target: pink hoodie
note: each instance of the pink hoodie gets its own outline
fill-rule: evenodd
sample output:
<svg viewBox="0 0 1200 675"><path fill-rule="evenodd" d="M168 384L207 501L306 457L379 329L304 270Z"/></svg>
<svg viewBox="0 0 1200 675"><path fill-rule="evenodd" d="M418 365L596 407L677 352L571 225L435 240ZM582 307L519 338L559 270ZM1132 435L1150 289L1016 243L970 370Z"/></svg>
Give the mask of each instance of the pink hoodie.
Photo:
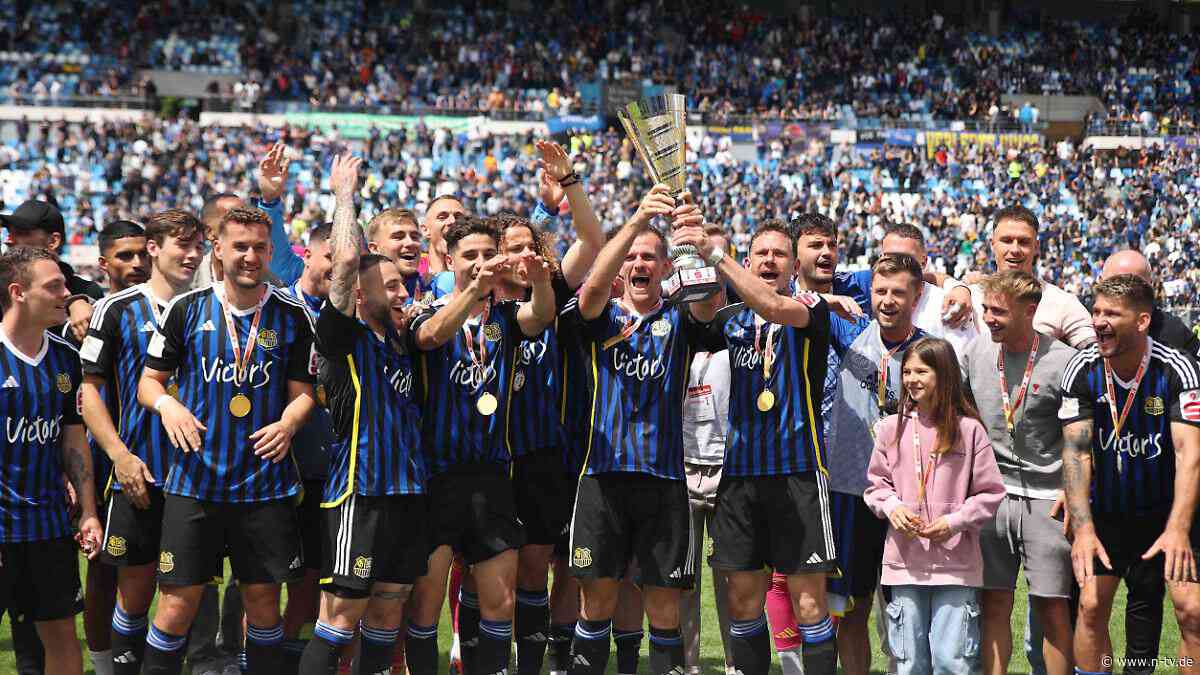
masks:
<svg viewBox="0 0 1200 675"><path fill-rule="evenodd" d="M964 418L960 421L960 443L938 459L932 475L927 476L927 509L919 500L919 489L914 460L913 427L918 426L921 450L925 457L925 471L930 472L929 453L935 446L936 428L924 419L909 419L898 449L893 441L899 417L894 414L879 422L876 428L876 443L868 469L869 486L863 495L867 504L880 518L886 518L897 506L906 505L928 524L945 514L954 533L948 539L936 543L921 537L910 538L889 526L883 559L882 583L888 585L944 585L981 586L983 566L978 533L983 524L993 517L1006 492L985 427L976 419Z"/></svg>

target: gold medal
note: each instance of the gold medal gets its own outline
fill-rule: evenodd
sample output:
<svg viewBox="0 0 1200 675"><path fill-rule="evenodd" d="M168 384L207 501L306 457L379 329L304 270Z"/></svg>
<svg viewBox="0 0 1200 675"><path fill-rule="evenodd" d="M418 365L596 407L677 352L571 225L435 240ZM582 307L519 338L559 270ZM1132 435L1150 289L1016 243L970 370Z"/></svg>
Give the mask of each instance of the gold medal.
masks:
<svg viewBox="0 0 1200 675"><path fill-rule="evenodd" d="M167 394L168 394L174 398L179 399L179 388L177 382L171 382L166 389Z"/></svg>
<svg viewBox="0 0 1200 675"><path fill-rule="evenodd" d="M246 417L250 413L252 406L249 398L242 394L236 394L230 399L229 406L230 413L235 417L240 418Z"/></svg>
<svg viewBox="0 0 1200 675"><path fill-rule="evenodd" d="M776 399L774 393L769 389L764 389L757 398L757 407L760 412L767 412L771 410L775 404Z"/></svg>
<svg viewBox="0 0 1200 675"><path fill-rule="evenodd" d="M318 405L323 408L327 408L327 393L324 385L318 385L315 390L316 398Z"/></svg>
<svg viewBox="0 0 1200 675"><path fill-rule="evenodd" d="M495 413L498 407L498 400L493 394L485 392L478 400L476 407L480 414L487 416L489 416Z"/></svg>

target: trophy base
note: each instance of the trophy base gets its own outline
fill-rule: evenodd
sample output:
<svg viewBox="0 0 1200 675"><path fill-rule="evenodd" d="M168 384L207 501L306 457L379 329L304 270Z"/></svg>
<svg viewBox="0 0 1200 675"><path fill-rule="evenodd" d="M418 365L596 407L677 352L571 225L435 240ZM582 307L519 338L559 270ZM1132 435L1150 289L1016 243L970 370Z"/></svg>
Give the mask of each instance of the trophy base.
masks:
<svg viewBox="0 0 1200 675"><path fill-rule="evenodd" d="M666 279L662 282L663 294L666 301L675 304L685 304L709 299L720 291L722 286L715 268L710 266L697 268L677 269Z"/></svg>

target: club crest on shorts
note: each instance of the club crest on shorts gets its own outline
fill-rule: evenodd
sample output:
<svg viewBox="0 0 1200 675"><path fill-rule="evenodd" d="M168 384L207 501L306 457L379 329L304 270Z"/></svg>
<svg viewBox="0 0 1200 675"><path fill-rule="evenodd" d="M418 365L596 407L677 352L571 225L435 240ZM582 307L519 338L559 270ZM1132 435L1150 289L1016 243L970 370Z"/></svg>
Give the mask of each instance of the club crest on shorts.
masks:
<svg viewBox="0 0 1200 675"><path fill-rule="evenodd" d="M122 537L113 535L108 538L105 549L112 557L120 557L126 554L127 550L127 541Z"/></svg>
<svg viewBox="0 0 1200 675"><path fill-rule="evenodd" d="M259 332L257 339L258 344L265 350L272 350L278 346L278 339L277 332L273 329L264 329Z"/></svg>
<svg viewBox="0 0 1200 675"><path fill-rule="evenodd" d="M174 554L168 551L163 551L160 553L159 568L159 572L165 574L172 572L175 569Z"/></svg>
<svg viewBox="0 0 1200 675"><path fill-rule="evenodd" d="M353 574L360 578L365 579L370 578L373 559L372 557L362 556L357 556L353 565Z"/></svg>
<svg viewBox="0 0 1200 675"><path fill-rule="evenodd" d="M1147 415L1160 416L1165 413L1165 404L1162 398L1157 396L1150 396L1145 400L1144 407L1144 411Z"/></svg>
<svg viewBox="0 0 1200 675"><path fill-rule="evenodd" d="M585 547L576 547L574 550L572 564L576 567L582 568L591 566L593 561L591 550Z"/></svg>
<svg viewBox="0 0 1200 675"><path fill-rule="evenodd" d="M65 394L70 392L72 384L70 376L66 373L58 373L56 376L56 385L59 391Z"/></svg>
<svg viewBox="0 0 1200 675"><path fill-rule="evenodd" d="M664 317L652 323L651 328L652 335L656 337L663 337L668 335L671 331L671 323Z"/></svg>
<svg viewBox="0 0 1200 675"><path fill-rule="evenodd" d="M502 331L500 325L497 323L489 323L484 326L483 331L485 339L490 342L495 342L500 340L502 336Z"/></svg>

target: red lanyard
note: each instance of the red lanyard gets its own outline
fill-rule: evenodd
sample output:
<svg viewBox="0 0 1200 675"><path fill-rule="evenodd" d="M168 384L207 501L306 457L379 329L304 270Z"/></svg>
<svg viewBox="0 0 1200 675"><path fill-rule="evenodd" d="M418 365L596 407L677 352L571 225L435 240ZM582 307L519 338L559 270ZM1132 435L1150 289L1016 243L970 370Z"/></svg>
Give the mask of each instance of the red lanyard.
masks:
<svg viewBox="0 0 1200 675"><path fill-rule="evenodd" d="M1109 363L1108 359L1104 359L1104 365L1107 395L1107 399L1114 427L1112 438L1114 442L1119 438L1121 429L1125 422L1133 406L1138 389L1148 367L1152 347L1147 343L1144 354L1128 393L1122 410L1118 418L1113 380L1113 372Z"/></svg>
<svg viewBox="0 0 1200 675"><path fill-rule="evenodd" d="M915 327L913 327L905 338L893 348L887 352L881 360L879 366L879 376L877 394L877 402L879 411L883 410L886 404L886 398L888 375L888 365L894 354L910 340L915 333ZM880 338L882 345L882 334Z"/></svg>
<svg viewBox="0 0 1200 675"><path fill-rule="evenodd" d="M761 323L756 322L756 327L754 346L755 352L761 356L763 365L763 370L764 386L768 382L773 364L776 359L775 349L773 338L779 326L776 324L770 324L767 333L765 346L760 347L761 339L761 332L762 326L767 322Z"/></svg>
<svg viewBox="0 0 1200 675"><path fill-rule="evenodd" d="M919 419L914 413L912 418L913 428L913 438L915 473L918 484L918 496L919 500L926 510L926 514L931 516L926 496L928 484L932 482L932 477L936 470L940 455L936 453L931 453L931 462L928 474L924 470L924 465L919 434L920 428ZM935 430L935 441L936 439L936 428Z"/></svg>
<svg viewBox="0 0 1200 675"><path fill-rule="evenodd" d="M252 319L244 353L241 351L240 340L237 327L228 304L228 299L224 298L222 292L218 294L229 337L234 355L235 365L234 385L239 385L245 380L248 367L258 335L258 329L263 308L271 291L264 287L262 296L258 302Z"/></svg>
<svg viewBox="0 0 1200 675"><path fill-rule="evenodd" d="M1003 411L1009 434L1013 433L1015 426L1015 418L1016 410L1020 408L1026 394L1031 378L1040 339L1040 334L1035 333L1032 345L1019 389L1011 403L1009 398L1005 364L1005 351L1003 345L1000 346L997 366L1000 374Z"/></svg>
<svg viewBox="0 0 1200 675"><path fill-rule="evenodd" d="M472 362L476 365L482 368L487 356L485 338L486 327L490 314L491 305L490 303L485 306L483 311L480 316L479 328L477 342L479 352L478 356L472 346L472 336L470 328L468 324L464 322L462 329L466 337L466 346Z"/></svg>

